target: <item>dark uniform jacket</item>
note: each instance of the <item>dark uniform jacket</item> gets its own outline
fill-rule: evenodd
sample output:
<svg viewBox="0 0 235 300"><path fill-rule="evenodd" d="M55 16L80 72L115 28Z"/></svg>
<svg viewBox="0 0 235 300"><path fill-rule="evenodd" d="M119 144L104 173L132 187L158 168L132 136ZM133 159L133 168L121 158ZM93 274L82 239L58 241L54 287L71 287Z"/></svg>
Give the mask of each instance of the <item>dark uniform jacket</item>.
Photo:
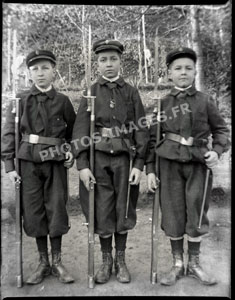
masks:
<svg viewBox="0 0 235 300"><path fill-rule="evenodd" d="M227 149L229 131L224 120L221 116L212 97L208 95L196 90L194 86L186 90L187 95L181 104L176 96L181 92L173 87L170 93L161 100L161 111L162 115L161 120L161 129L162 135L159 143L156 147L156 125L150 127L150 140L148 148L146 163L146 173L155 172L154 165L156 152L159 157L160 157L181 162L198 161L197 162L205 163L204 154L209 150L207 146L189 146L183 145L175 141L170 140L163 137L165 133L173 133L181 135L182 121L182 114L179 108L175 118L174 115L174 107L176 107L183 103L186 103L190 109L190 121L191 125L186 128L188 135L198 140L207 139L212 134L212 150L217 152L219 156Z"/></svg>
<svg viewBox="0 0 235 300"><path fill-rule="evenodd" d="M101 77L91 88L91 95L95 95L95 130L97 134L94 139L95 149L104 152L114 155L125 152L129 152L131 145L134 145L136 149L136 153L133 166L141 170L143 169L145 156L149 137L148 131L146 125L145 127L140 125L141 118L145 118L145 112L138 91L133 87L128 84L120 77L116 81L117 87L112 91L107 85L108 81ZM90 137L90 114L87 110L87 99L82 98L78 111L76 120L74 126L73 134L74 150L74 154L77 159L77 166L79 170L89 167L88 152L89 146L87 140L83 139L83 137ZM113 138L104 137L100 138L98 132L100 128L120 128L124 125L129 134ZM112 99L113 106L110 104Z"/></svg>
<svg viewBox="0 0 235 300"><path fill-rule="evenodd" d="M22 134L35 134L43 136L65 139L67 143L71 141L73 125L75 120L76 114L69 98L65 95L56 91L53 86L50 91L46 92L47 98L45 102L45 107L47 114L48 128L44 128L39 133L35 131L35 122L38 111L38 107L37 96L41 93L34 84L31 89L23 92L16 96L21 99L21 109L20 132ZM2 142L2 160L4 160L6 172L14 170L15 144L15 116L12 112L12 103L10 103L7 112L5 125L3 129ZM21 141L19 147L18 158L38 163L42 162L39 152L52 146L48 145L42 144L32 144L27 142ZM54 160L59 161L64 160L64 154L56 151L51 155L49 151L49 155L44 160Z"/></svg>

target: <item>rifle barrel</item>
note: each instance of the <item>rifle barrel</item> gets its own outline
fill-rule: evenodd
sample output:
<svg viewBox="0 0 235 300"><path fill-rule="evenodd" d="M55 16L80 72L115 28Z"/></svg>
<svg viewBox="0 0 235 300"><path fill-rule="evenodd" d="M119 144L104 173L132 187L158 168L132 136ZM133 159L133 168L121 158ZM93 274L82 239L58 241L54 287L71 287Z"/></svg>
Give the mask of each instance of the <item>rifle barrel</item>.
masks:
<svg viewBox="0 0 235 300"><path fill-rule="evenodd" d="M90 183L89 200L89 211L88 232L88 287L90 288L94 288L94 235L94 197L95 199L94 189L95 187L93 182ZM90 126L90 169L92 173L93 175L94 173L94 142L92 137L94 132L95 119L94 112L94 98L91 98L91 105Z"/></svg>
<svg viewBox="0 0 235 300"><path fill-rule="evenodd" d="M95 187L93 182L90 182L89 199L89 204L88 237L88 288L94 288L95 284L94 277L94 245L95 241L94 236L94 204L95 194L94 189ZM90 169L93 175L94 173L94 145L93 136L95 129L95 97L91 95L91 27L89 24L89 29L88 52L88 56L87 79L87 84L88 88L87 91L88 111L90 111Z"/></svg>
<svg viewBox="0 0 235 300"><path fill-rule="evenodd" d="M21 182L18 178L15 183L15 187L16 207L16 242L17 264L17 276L16 274L17 280L17 286L18 288L22 287L23 281L22 255L22 229L21 208ZM19 139L20 131L19 133L20 117L21 112L20 109L20 98L16 98L14 99L15 103L15 114L16 112L15 119L15 158L16 156L15 163L15 168L18 175L20 175L20 165L19 160L17 157L18 152L19 148Z"/></svg>
<svg viewBox="0 0 235 300"><path fill-rule="evenodd" d="M157 258L158 237L157 232L159 220L160 197L160 188L159 183L158 181L158 186L156 190L153 204L152 215L152 219L151 246L151 269L150 282L153 284L157 283L157 264L158 256ZM161 101L162 100L158 99L157 104L157 113L158 119L156 137L157 135L156 142L158 145L160 138L160 128L161 126L160 121L161 105ZM156 154L156 169L157 175L159 178L160 173L159 162L159 158Z"/></svg>

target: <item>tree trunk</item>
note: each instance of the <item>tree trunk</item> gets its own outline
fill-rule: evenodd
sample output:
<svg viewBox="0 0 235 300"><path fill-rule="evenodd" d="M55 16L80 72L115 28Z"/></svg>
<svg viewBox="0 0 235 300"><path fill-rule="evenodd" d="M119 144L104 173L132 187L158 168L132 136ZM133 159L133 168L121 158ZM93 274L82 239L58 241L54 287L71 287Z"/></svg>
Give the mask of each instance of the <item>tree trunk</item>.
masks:
<svg viewBox="0 0 235 300"><path fill-rule="evenodd" d="M154 89L157 90L158 88L158 70L159 60L158 49L159 45L158 32L158 27L156 28L155 39L155 69L154 82L155 84Z"/></svg>
<svg viewBox="0 0 235 300"><path fill-rule="evenodd" d="M192 46L197 55L197 60L196 69L197 71L195 83L197 89L203 92L205 88L204 84L204 80L203 61L203 55L201 45L200 33L199 20L199 10L197 6L195 5L190 5L190 16L192 32Z"/></svg>
<svg viewBox="0 0 235 300"><path fill-rule="evenodd" d="M141 48L140 39L141 41L140 30L140 25L138 25L138 47L139 63L139 80L141 83L143 79L142 68L142 59Z"/></svg>
<svg viewBox="0 0 235 300"><path fill-rule="evenodd" d="M148 70L147 66L146 53L146 46L145 31L145 18L143 13L142 18L142 22L143 38L144 54L144 58L145 74L145 79L147 85L148 82Z"/></svg>
<svg viewBox="0 0 235 300"><path fill-rule="evenodd" d="M217 10L216 13L216 17L218 24L217 22L219 29L219 38L221 46L222 54L222 59L224 59L225 53L224 45L225 45L224 33L223 28L222 19L223 19L221 14L222 14L220 10Z"/></svg>
<svg viewBox="0 0 235 300"><path fill-rule="evenodd" d="M68 79L69 83L68 81L69 88L71 85L71 65L69 61L69 70Z"/></svg>
<svg viewBox="0 0 235 300"><path fill-rule="evenodd" d="M192 38L190 33L188 31L187 36L187 47L192 48L192 44L191 46L192 42L192 39L190 38Z"/></svg>

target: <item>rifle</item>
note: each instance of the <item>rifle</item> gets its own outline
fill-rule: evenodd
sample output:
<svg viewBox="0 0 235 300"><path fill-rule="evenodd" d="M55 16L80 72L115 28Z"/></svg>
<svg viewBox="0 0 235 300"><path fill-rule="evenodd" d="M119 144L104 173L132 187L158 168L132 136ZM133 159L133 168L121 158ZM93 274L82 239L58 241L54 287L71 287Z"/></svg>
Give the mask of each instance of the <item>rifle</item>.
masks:
<svg viewBox="0 0 235 300"><path fill-rule="evenodd" d="M152 284L158 283L157 282L157 252L158 240L157 231L159 220L160 195L160 187L159 182L161 181L158 181L158 185L156 190L153 205L152 214L152 218L151 239L151 276L150 280ZM157 118L158 122L157 123L156 140L156 144L158 145L160 138L160 129L161 125L160 122L161 104L161 100L157 98ZM159 158L156 153L155 169L157 173L158 178L160 173L159 162Z"/></svg>
<svg viewBox="0 0 235 300"><path fill-rule="evenodd" d="M202 218L204 210L205 203L207 191L209 179L210 171L209 167L206 172L205 184L204 186L203 199L201 209L198 228L199 230L201 227Z"/></svg>
<svg viewBox="0 0 235 300"><path fill-rule="evenodd" d="M208 188L209 178L211 170L212 169L207 168L205 180L204 185L203 197L201 209L199 220L198 227L199 230L201 228L201 224L203 215L204 209L206 198L207 190ZM208 142L207 146L209 150L212 150L212 146L210 142Z"/></svg>
<svg viewBox="0 0 235 300"><path fill-rule="evenodd" d="M17 256L16 271L17 286L18 288L22 287L23 281L22 255L22 227L21 204L21 180L17 178L15 182L15 192L16 214L16 252ZM20 162L18 158L18 154L20 138L20 128L21 108L20 101L21 99L16 97L16 77L15 79L16 73L16 67L15 63L16 59L16 55L17 41L16 30L14 30L13 35L13 68L14 66L13 75L13 85L12 106L12 111L15 115L15 170L20 177Z"/></svg>
<svg viewBox="0 0 235 300"><path fill-rule="evenodd" d="M16 274L17 282L17 286L18 288L22 287L23 278L22 257L22 228L21 205L21 180L17 178L15 182L15 194L16 216L16 242L17 262L17 266L16 264L17 272L17 276ZM19 128L20 126L20 119L21 115L20 98L16 98L13 94L12 101L12 111L15 115L15 169L18 175L20 176L20 163L18 158L16 157L18 156L19 144L20 136L19 138L20 132Z"/></svg>
<svg viewBox="0 0 235 300"><path fill-rule="evenodd" d="M130 176L133 166L133 161L135 154L136 149L133 145L130 150L130 161L129 172L129 176ZM129 177L128 180L128 186L127 197L126 212L125 217L127 220L128 216L129 205L130 197L130 193L131 185L129 181Z"/></svg>
<svg viewBox="0 0 235 300"><path fill-rule="evenodd" d="M94 234L94 198L95 200L94 182L92 181L90 182L89 197L89 203L88 226L88 288L94 288L95 283L94 278L94 245L95 241ZM89 34L88 53L88 57L87 80L87 96L83 96L87 99L87 104L88 108L87 109L90 113L90 155L89 159L90 163L90 169L93 175L94 173L94 144L93 137L95 129L95 96L91 96L91 27L89 24Z"/></svg>

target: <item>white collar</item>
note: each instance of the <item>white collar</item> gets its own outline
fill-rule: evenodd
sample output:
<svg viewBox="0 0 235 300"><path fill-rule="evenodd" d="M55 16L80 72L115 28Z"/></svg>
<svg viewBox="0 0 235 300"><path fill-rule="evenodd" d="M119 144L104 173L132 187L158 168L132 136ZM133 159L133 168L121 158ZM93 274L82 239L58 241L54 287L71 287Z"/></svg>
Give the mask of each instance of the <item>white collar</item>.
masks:
<svg viewBox="0 0 235 300"><path fill-rule="evenodd" d="M106 78L106 77L102 75L102 77L106 80L110 82L112 82L116 81L119 77L119 75L116 76L116 77L109 79L111 78Z"/></svg>
<svg viewBox="0 0 235 300"><path fill-rule="evenodd" d="M182 88L175 86L175 89L182 91L188 90L188 89L192 87L192 85L189 86L185 88Z"/></svg>
<svg viewBox="0 0 235 300"><path fill-rule="evenodd" d="M35 84L36 88L42 92L47 92L51 90L52 89L52 85L51 84L48 88L44 89L43 89L39 87Z"/></svg>

